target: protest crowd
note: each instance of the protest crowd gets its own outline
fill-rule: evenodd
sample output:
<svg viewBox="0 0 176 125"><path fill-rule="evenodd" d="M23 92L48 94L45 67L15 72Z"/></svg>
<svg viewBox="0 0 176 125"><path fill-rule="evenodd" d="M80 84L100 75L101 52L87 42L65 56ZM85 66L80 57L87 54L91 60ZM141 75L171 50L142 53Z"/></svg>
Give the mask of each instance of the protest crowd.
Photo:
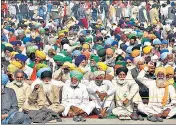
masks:
<svg viewBox="0 0 176 125"><path fill-rule="evenodd" d="M48 1L44 0L28 1L23 0L19 1L15 0L8 1L2 0L1 5L1 99L1 124L19 124L46 123L53 120L60 122L65 118L71 118L76 122L86 122L86 118L93 117L101 119L108 118L115 118L121 120L138 120L142 121L146 119L152 122L163 122L163 120L175 118L176 114L176 2L171 0L139 1L127 1L123 0L115 1L111 0L74 1L75 0L62 1L52 0Z"/></svg>

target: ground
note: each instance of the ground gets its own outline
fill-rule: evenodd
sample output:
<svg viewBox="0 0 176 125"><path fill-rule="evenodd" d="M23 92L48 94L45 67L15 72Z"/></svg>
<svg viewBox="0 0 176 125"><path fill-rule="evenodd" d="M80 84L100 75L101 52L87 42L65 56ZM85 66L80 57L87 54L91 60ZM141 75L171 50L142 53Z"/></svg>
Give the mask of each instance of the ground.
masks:
<svg viewBox="0 0 176 125"><path fill-rule="evenodd" d="M102 119L88 118L86 122L74 122L72 118L63 118L62 121L64 122L58 123L47 123L50 124L176 124L176 119L166 119L162 122L155 122L157 123L151 122L145 119L144 121L138 121L128 120L122 121L118 119Z"/></svg>

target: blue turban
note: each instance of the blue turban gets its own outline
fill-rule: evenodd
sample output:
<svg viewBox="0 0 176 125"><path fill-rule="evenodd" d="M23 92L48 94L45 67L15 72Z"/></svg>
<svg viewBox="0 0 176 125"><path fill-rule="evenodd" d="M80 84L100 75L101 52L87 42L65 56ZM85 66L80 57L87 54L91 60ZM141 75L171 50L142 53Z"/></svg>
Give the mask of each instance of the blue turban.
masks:
<svg viewBox="0 0 176 125"><path fill-rule="evenodd" d="M171 5L172 7L176 5L175 4L174 2L171 2Z"/></svg>
<svg viewBox="0 0 176 125"><path fill-rule="evenodd" d="M8 29L9 32L13 32L13 34L15 30L11 28Z"/></svg>
<svg viewBox="0 0 176 125"><path fill-rule="evenodd" d="M40 78L41 78L41 76L42 72L47 71L51 71L51 68L47 67L48 68L42 68L37 71L37 77Z"/></svg>
<svg viewBox="0 0 176 125"><path fill-rule="evenodd" d="M132 51L133 46L128 46L130 47L127 47L126 51L127 53L131 53Z"/></svg>
<svg viewBox="0 0 176 125"><path fill-rule="evenodd" d="M36 37L35 40L35 42L37 42L41 41L41 38L40 37Z"/></svg>
<svg viewBox="0 0 176 125"><path fill-rule="evenodd" d="M119 42L115 41L110 45L115 46L113 45L118 45L118 43Z"/></svg>
<svg viewBox="0 0 176 125"><path fill-rule="evenodd" d="M129 56L130 57L125 57L125 61L130 60L132 63L133 61L133 57Z"/></svg>
<svg viewBox="0 0 176 125"><path fill-rule="evenodd" d="M168 41L166 40L162 40L162 42L160 43L164 44L168 44Z"/></svg>
<svg viewBox="0 0 176 125"><path fill-rule="evenodd" d="M31 38L30 37L26 37L23 39L23 43L26 44L27 42L31 42Z"/></svg>
<svg viewBox="0 0 176 125"><path fill-rule="evenodd" d="M86 30L82 30L80 33L84 35L88 34L87 33Z"/></svg>
<svg viewBox="0 0 176 125"><path fill-rule="evenodd" d="M22 44L21 41L17 40L19 41L11 41L10 43L13 45L21 44L20 45Z"/></svg>
<svg viewBox="0 0 176 125"><path fill-rule="evenodd" d="M2 85L6 85L8 83L9 79L7 74L2 74L2 80L1 78Z"/></svg>
<svg viewBox="0 0 176 125"><path fill-rule="evenodd" d="M76 51L73 51L72 55L74 58L75 55L80 56L81 54L82 53L78 50L74 50Z"/></svg>
<svg viewBox="0 0 176 125"><path fill-rule="evenodd" d="M70 72L70 78L74 78L73 77L77 78L77 80L81 80L83 78L83 74L80 72L76 70L74 70Z"/></svg>
<svg viewBox="0 0 176 125"><path fill-rule="evenodd" d="M117 39L119 41L121 39L120 35L115 35L115 39Z"/></svg>
<svg viewBox="0 0 176 125"><path fill-rule="evenodd" d="M16 54L15 57L16 58L23 62L27 62L25 61L29 58L28 57L22 54Z"/></svg>
<svg viewBox="0 0 176 125"><path fill-rule="evenodd" d="M160 55L161 54L165 52L169 52L169 50L168 49L164 49L160 51Z"/></svg>
<svg viewBox="0 0 176 125"><path fill-rule="evenodd" d="M159 39L154 39L153 42L154 45L159 44L160 46L161 42Z"/></svg>
<svg viewBox="0 0 176 125"><path fill-rule="evenodd" d="M83 60L87 60L86 59L85 55L82 55L78 56L75 60L75 65L78 67Z"/></svg>
<svg viewBox="0 0 176 125"><path fill-rule="evenodd" d="M105 41L105 45L109 44L110 45L113 43L114 39L110 38L109 38Z"/></svg>
<svg viewBox="0 0 176 125"><path fill-rule="evenodd" d="M122 44L124 45L120 44L123 46L120 48L124 51L127 51L125 50L129 47L125 44Z"/></svg>
<svg viewBox="0 0 176 125"><path fill-rule="evenodd" d="M161 60L167 59L166 58L169 53L170 52L165 52L160 55Z"/></svg>

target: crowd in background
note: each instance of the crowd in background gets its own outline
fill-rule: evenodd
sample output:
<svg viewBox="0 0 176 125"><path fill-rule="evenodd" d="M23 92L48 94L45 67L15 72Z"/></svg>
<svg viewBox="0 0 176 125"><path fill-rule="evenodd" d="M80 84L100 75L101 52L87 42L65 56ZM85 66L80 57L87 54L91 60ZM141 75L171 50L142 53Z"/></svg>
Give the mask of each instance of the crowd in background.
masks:
<svg viewBox="0 0 176 125"><path fill-rule="evenodd" d="M74 121L79 122L80 121L85 122L87 117L96 116L101 119L106 118L117 118L121 120L144 120L145 116L150 122L161 122L165 119L173 118L176 114L176 2L171 0L163 1L127 1L123 0L115 1L111 0L107 1L100 0L86 1L63 1L49 0L30 1L24 0L18 1L14 0L8 1L2 0L1 5L1 57L2 79L1 96L2 100L1 107L1 113L2 124L19 124L46 123L53 120L61 123L63 117L72 117Z"/></svg>

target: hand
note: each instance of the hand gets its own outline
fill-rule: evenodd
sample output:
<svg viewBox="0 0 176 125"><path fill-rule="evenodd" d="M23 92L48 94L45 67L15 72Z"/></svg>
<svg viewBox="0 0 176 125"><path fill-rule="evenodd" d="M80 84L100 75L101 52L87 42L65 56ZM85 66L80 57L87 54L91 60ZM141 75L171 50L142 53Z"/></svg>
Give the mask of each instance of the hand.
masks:
<svg viewBox="0 0 176 125"><path fill-rule="evenodd" d="M166 118L171 110L172 109L167 108L167 109L163 111L162 116Z"/></svg>
<svg viewBox="0 0 176 125"><path fill-rule="evenodd" d="M40 85L38 83L36 86L35 84L34 91L37 91L40 87Z"/></svg>
<svg viewBox="0 0 176 125"><path fill-rule="evenodd" d="M123 103L125 105L127 105L129 101L127 98Z"/></svg>
<svg viewBox="0 0 176 125"><path fill-rule="evenodd" d="M101 101L105 100L104 99L107 95L107 93L101 93L100 96L99 96Z"/></svg>
<svg viewBox="0 0 176 125"><path fill-rule="evenodd" d="M8 114L2 114L1 116L1 120L6 119L4 118L8 117Z"/></svg>
<svg viewBox="0 0 176 125"><path fill-rule="evenodd" d="M75 114L74 114L72 110L69 110L68 115L68 117L74 117Z"/></svg>

